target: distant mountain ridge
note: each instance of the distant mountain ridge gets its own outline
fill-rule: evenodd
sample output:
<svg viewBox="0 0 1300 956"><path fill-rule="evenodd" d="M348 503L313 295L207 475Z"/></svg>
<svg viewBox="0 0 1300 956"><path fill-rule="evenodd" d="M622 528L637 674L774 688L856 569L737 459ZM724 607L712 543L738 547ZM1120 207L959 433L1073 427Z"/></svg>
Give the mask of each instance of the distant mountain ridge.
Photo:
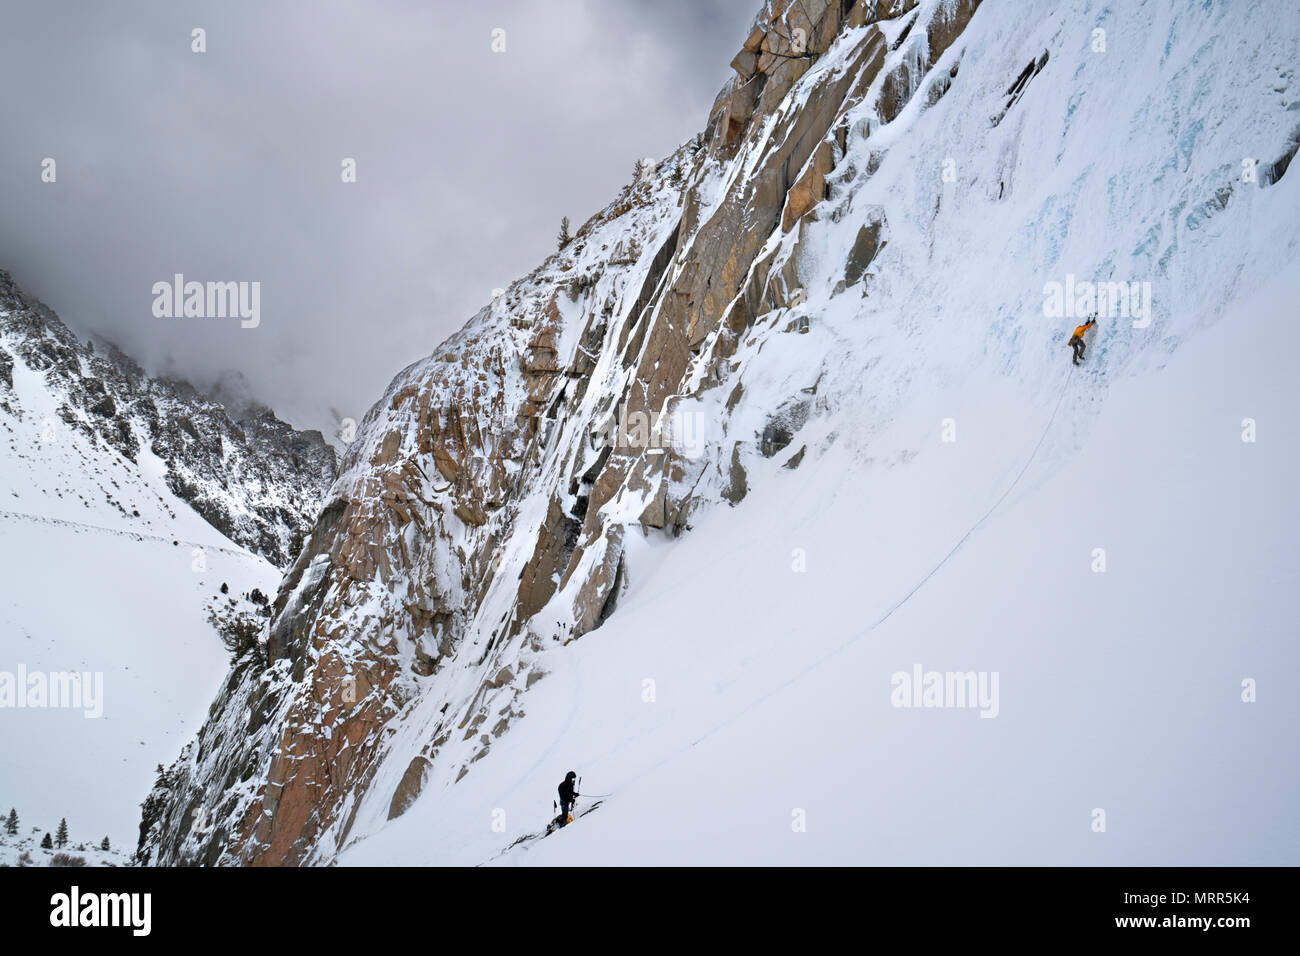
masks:
<svg viewBox="0 0 1300 956"><path fill-rule="evenodd" d="M55 414L41 417L51 441L63 427L99 440L141 468L152 455L161 462L167 487L224 535L281 568L287 564L305 532L309 530L338 466L335 452L318 431L298 431L268 410L251 409L237 420L225 407L185 381L148 376L137 362L112 345L83 343L47 306L22 291L7 272L0 270L0 411L16 417L37 413L26 407L14 388L14 362L39 376ZM14 447L18 457L33 452Z"/></svg>

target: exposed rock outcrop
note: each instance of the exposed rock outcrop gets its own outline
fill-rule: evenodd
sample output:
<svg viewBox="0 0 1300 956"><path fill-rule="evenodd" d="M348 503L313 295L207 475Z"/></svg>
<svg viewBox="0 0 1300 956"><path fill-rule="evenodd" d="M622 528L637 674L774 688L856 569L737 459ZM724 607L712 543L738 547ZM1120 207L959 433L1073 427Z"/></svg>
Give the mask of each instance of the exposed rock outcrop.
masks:
<svg viewBox="0 0 1300 956"><path fill-rule="evenodd" d="M959 36L978 2L768 0L732 63L735 74L719 94L701 136L677 150L582 226L568 245L496 299L428 359L401 372L364 419L314 531L286 576L269 630L267 669L233 674L195 744L170 771L170 796L141 841L153 861L282 865L327 861L347 843L359 814L382 820L402 813L421 792L455 785L522 714L526 691L544 672L539 659L600 627L617 610L620 591L637 572L628 543L638 535L680 535L697 509L727 502L743 508L752 463L788 447L816 411L811 388L797 389L769 420L741 425L747 355L791 324L791 309L801 303L808 230L822 217L858 216L863 229L844 278L856 283L887 241L883 215L853 208L843 183L865 171L845 162L851 137L867 137L902 114L940 56ZM196 831L192 813L201 805L219 825Z"/></svg>

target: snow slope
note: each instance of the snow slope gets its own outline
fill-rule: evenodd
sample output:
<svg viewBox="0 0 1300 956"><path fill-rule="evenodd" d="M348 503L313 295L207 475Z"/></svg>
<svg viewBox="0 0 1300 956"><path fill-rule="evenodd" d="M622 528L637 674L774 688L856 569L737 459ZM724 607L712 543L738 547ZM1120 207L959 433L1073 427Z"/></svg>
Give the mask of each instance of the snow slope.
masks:
<svg viewBox="0 0 1300 956"><path fill-rule="evenodd" d="M49 829L66 817L74 843L97 844L107 834L117 849L133 850L138 836L139 804L153 784L155 766L167 763L201 723L230 662L207 613L214 607L249 606L241 597L256 588L272 594L280 574L268 561L232 543L168 489L165 466L143 446L139 466L94 435L68 427L57 415L59 400L14 348L10 396L16 398L20 414L0 414L0 671L10 674L78 671L102 679L101 716L85 717L85 709L0 707L0 733L4 740L0 771L0 803L17 809L23 821L38 821Z"/></svg>
<svg viewBox="0 0 1300 956"><path fill-rule="evenodd" d="M1294 662L1297 460L1285 340L1296 292L1298 174L1285 172L1300 138L1296 11L1278 0L1237 3L923 0L836 5L768 0L702 133L636 182L428 359L403 371L365 418L315 528L276 600L266 667L247 667L224 687L194 746L181 754L148 839L164 863L1201 863L1296 862L1294 704L1270 679ZM704 427L698 455L641 441L611 450L593 437L626 408L694 413ZM1071 366L1065 340L1096 302L1054 314L1052 290L1081 282L1134 284L1140 308L1103 308L1083 366ZM913 672L966 675L991 693L981 706L911 707L900 689ZM566 769L601 806L572 829L537 842ZM786 49L797 22L815 26L813 54ZM188 822L197 805L221 824L199 833Z"/></svg>
<svg viewBox="0 0 1300 956"><path fill-rule="evenodd" d="M11 835L0 827L0 866L55 866L59 853L82 861L81 865L93 867L129 866L131 848L126 852L111 844L108 850L101 849L101 842L83 834L84 839L75 838L70 828L68 843L62 849L56 844L47 849L41 845L45 834L50 834L52 843L58 827L58 821L51 821L45 826L29 826L29 821L20 819L17 832ZM60 860L57 865L67 865Z"/></svg>
<svg viewBox="0 0 1300 956"><path fill-rule="evenodd" d="M757 335L739 355L747 391L728 428L743 435L792 390L820 379L818 410L781 455L746 459L749 493L738 507L697 513L683 539L636 541L628 591L601 630L543 658L549 674L525 698L526 713L461 780L431 788L398 820L371 817L340 859L347 864L990 863L1296 864L1297 701L1270 677L1295 670L1300 466L1294 413L1300 393L1286 348L1297 299L1297 175L1264 187L1240 178L1243 157L1273 161L1295 137L1297 13L1285 4L1071 3L1035 7L989 0L929 76L961 69L937 105L918 95L892 123L849 146L847 198L803 234L808 336ZM1044 285L1067 277L1152 283L1151 327L1105 318L1083 368L1072 369L1063 341L1077 320L1044 316ZM998 712L892 707L893 674L923 669L999 674ZM549 818L555 785L572 767L605 802L572 830L501 852ZM888 218L888 246L870 266L867 297L834 289L858 226L873 205ZM995 127L1015 77L1047 49L1051 56ZM1244 679L1258 680L1258 702L1242 701ZM801 447L810 449L796 471L780 468ZM1106 29L1106 53L1092 50L1093 29ZM1257 441L1242 441L1245 418L1258 423ZM1094 572L1095 548L1105 548L1106 572ZM955 160L956 181L943 181L943 160Z"/></svg>
<svg viewBox="0 0 1300 956"><path fill-rule="evenodd" d="M1015 475L999 433L1013 433L1023 454L1053 409L1012 410L995 378L974 377L947 398L968 431L952 448L941 447L936 415L922 408L896 421L880 444L919 452L905 467L865 461L842 445L806 469L771 476L735 511L714 511L636 582L599 637L567 647L529 699L529 716L462 780L341 855L350 864L924 864L1296 864L1300 851L1291 812L1300 797L1295 733L1300 705L1275 678L1300 665L1291 629L1300 609L1296 442L1296 385L1286 354L1259 345L1286 332L1300 283L1290 276L1230 311L1163 371L1119 384L1079 450L1035 461L1002 505L930 579L924 579ZM973 710L893 708L891 676L918 663L927 669L998 672L1000 707L992 720ZM583 774L588 792L609 794L598 811L550 838L501 854L518 835L538 831L550 814L554 788L570 766ZM1249 411L1268 429L1255 445L1240 441L1240 418ZM1066 417L1089 384L1074 377L1066 387ZM1240 682L1258 680L1259 702L1242 703ZM1107 548L1107 572L1093 573L1093 547ZM790 569L795 547L807 552L806 574ZM1093 809L1107 812L1107 832L1091 831ZM795 809L807 811L807 832L791 831ZM880 626L874 625L922 580L920 588ZM655 702L643 701L644 679L655 680ZM497 809L505 810L505 832L491 829ZM746 508L768 516L759 530Z"/></svg>

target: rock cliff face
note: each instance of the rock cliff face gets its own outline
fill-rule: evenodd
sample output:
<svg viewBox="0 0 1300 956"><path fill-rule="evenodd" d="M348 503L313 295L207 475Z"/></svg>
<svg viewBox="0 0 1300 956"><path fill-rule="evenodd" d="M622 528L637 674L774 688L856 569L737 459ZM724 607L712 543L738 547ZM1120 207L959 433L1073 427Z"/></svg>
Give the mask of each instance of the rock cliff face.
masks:
<svg viewBox="0 0 1300 956"><path fill-rule="evenodd" d="M910 106L924 110L957 81L960 37L979 0L768 1L758 15L701 135L646 172L577 231L570 244L504 292L429 358L402 371L365 418L308 540L285 576L265 639L265 659L249 656L232 671L202 731L156 790L140 836L143 854L155 863L294 864L327 862L348 842L361 807L382 806L390 819L403 813L431 781L453 786L524 715L529 687L544 677L546 656L597 628L618 609L619 592L636 572L635 542L687 532L696 509L735 506L746 496L748 462L781 454L799 466L798 432L819 410L819 356L797 371L776 403L746 403L747 371L759 350L784 348L809 327L802 303L814 223L851 216L861 225L830 294L863 296L890 228L880 207L853 208L851 185L868 176L890 142L880 131ZM388 746L397 726L417 729L418 753Z"/></svg>
<svg viewBox="0 0 1300 956"><path fill-rule="evenodd" d="M267 409L235 421L219 403L209 400L186 382L151 378L131 359L110 345L99 348L80 342L50 309L21 291L7 273L0 270L0 410L12 416L39 414L37 409L23 407L13 388L14 360L39 375L53 412L45 424L53 438L58 429L72 429L110 448L137 467L160 467L170 490L230 539L282 567L314 522L323 494L336 475L336 454L318 432L298 432ZM33 453L11 443L10 453L18 455ZM112 501L117 491L107 486L103 491Z"/></svg>

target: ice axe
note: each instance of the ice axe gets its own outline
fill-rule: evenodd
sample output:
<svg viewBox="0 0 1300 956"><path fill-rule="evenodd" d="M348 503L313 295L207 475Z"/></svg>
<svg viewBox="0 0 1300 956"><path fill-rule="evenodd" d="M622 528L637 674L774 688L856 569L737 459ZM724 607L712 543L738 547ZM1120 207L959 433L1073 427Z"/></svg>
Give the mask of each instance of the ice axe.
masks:
<svg viewBox="0 0 1300 956"><path fill-rule="evenodd" d="M613 794L603 793L583 793L580 789L579 794L594 798L605 798L610 796ZM578 784L580 788L582 778L578 777Z"/></svg>

